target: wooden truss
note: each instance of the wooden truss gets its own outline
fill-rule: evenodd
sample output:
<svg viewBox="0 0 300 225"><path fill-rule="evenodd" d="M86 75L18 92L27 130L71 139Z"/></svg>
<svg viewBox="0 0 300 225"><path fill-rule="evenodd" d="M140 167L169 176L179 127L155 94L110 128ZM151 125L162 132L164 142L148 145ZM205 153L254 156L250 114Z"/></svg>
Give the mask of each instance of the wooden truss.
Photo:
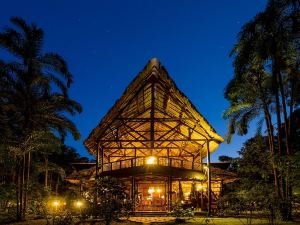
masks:
<svg viewBox="0 0 300 225"><path fill-rule="evenodd" d="M93 131L85 142L85 145L92 154L96 155L98 149L102 153L98 156L103 158L103 162L112 162L135 157L152 155L159 156L165 156L175 158L181 158L191 161L199 161L207 155L207 147L209 143L210 152L214 151L218 145L223 140L214 130L197 110L183 93L179 91L173 80L169 76L167 72L156 59L152 59L142 72L137 76L129 86L121 97Z"/></svg>
<svg viewBox="0 0 300 225"><path fill-rule="evenodd" d="M157 59L152 59L130 84L121 97L104 117L96 128L91 133L84 143L90 153L96 155L96 171L98 174L98 167L108 163L148 156L165 157L169 159L178 159L198 163L202 163L203 158L207 157L207 165L209 168L210 157L210 153L214 151L223 140L189 100L178 88L167 72ZM209 174L207 179L211 180Z"/></svg>

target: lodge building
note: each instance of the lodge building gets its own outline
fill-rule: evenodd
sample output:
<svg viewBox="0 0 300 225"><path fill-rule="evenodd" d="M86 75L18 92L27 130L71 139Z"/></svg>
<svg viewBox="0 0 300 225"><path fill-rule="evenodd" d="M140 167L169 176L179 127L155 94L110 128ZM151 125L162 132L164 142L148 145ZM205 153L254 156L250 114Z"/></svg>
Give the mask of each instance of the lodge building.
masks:
<svg viewBox="0 0 300 225"><path fill-rule="evenodd" d="M210 162L210 154L216 150L223 139L197 110L191 102L178 88L166 70L154 57L127 87L124 93L94 129L84 143L89 152L96 156L96 164L94 170L94 177L113 176L123 180L128 188L128 192L135 203L135 212L170 212L175 203L190 205L197 209L210 211L214 207L215 201L222 193L223 184L236 179L233 174L219 168Z"/></svg>

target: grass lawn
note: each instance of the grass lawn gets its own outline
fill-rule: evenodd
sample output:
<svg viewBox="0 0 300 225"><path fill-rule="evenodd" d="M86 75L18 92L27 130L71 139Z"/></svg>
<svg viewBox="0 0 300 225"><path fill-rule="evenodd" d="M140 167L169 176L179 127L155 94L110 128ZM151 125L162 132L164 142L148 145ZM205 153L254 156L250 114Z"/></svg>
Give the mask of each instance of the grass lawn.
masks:
<svg viewBox="0 0 300 225"><path fill-rule="evenodd" d="M243 218L212 218L208 220L205 220L205 218L195 218L191 220L190 220L182 224L189 225L203 224L219 225L245 225L247 224L247 220ZM254 225L268 225L268 221L267 220L257 219L253 219L251 224ZM300 225L300 222L283 222L281 223L276 223L276 225ZM169 222L164 224L173 225L181 225L178 223L173 222Z"/></svg>
<svg viewBox="0 0 300 225"><path fill-rule="evenodd" d="M220 225L246 225L247 223L246 219L234 218L213 218L207 221L206 222L204 218L195 218L187 222L181 224L188 225L199 225L203 224ZM27 221L18 223L9 223L9 225L46 225L46 220L31 220ZM252 221L252 225L267 225L269 221L265 220L257 219L253 219ZM130 222L115 222L111 225L135 225L140 224L142 223ZM283 222L281 223L276 223L276 225L300 225L300 222ZM150 223L156 225L162 224L171 225L181 225L178 223L172 222L168 222L166 223ZM77 225L89 225L92 223L81 223ZM104 224L99 222L97 223L93 223L93 225L102 225ZM52 221L50 221L50 224L52 224Z"/></svg>

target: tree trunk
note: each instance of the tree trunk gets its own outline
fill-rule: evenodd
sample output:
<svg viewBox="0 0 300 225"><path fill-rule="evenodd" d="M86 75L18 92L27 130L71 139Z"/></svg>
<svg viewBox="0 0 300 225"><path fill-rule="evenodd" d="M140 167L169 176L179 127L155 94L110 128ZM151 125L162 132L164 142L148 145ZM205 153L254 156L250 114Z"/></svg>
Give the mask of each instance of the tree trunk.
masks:
<svg viewBox="0 0 300 225"><path fill-rule="evenodd" d="M48 186L48 160L47 156L44 156L45 164L45 187L47 190Z"/></svg>
<svg viewBox="0 0 300 225"><path fill-rule="evenodd" d="M23 157L22 174L22 180L21 185L22 183L21 190L21 195L22 193L21 202L21 209L22 219L25 219L25 215L26 207L25 209L26 203L25 204L26 192L25 188L26 184L26 178L25 180L26 172L26 155L25 153Z"/></svg>
<svg viewBox="0 0 300 225"><path fill-rule="evenodd" d="M57 178L55 190L57 195L58 191L59 182L60 178L59 180L59 175L57 173Z"/></svg>
<svg viewBox="0 0 300 225"><path fill-rule="evenodd" d="M291 134L291 125L293 117L293 113L294 97L294 91L295 87L294 83L294 79L292 79L290 80L291 86L290 102L289 115L290 113L288 124L288 130L290 136ZM291 148L291 152L292 154L292 150Z"/></svg>
<svg viewBox="0 0 300 225"><path fill-rule="evenodd" d="M260 79L257 83L258 85L259 95L261 100L263 104L263 109L265 117L265 119L267 127L268 134L269 148L271 153L272 159L272 167L274 179L274 187L277 198L280 196L279 184L278 177L278 172L276 168L276 164L274 156L275 156L275 148L274 135L274 131L272 123L272 119L269 111L269 107L266 100L265 96L266 96L261 85L261 81Z"/></svg>
<svg viewBox="0 0 300 225"><path fill-rule="evenodd" d="M16 204L17 202L16 211L16 220L19 221L21 220L21 212L20 207L21 203L20 198L20 189L21 175L20 164L20 160L18 159L16 159Z"/></svg>
<svg viewBox="0 0 300 225"><path fill-rule="evenodd" d="M282 106L283 110L284 126L285 135L286 149L286 154L289 155L290 155L290 141L288 129L288 120L286 106L286 101L284 91L282 79L281 73L279 71L277 74L278 77L277 77L279 85L279 90L280 90Z"/></svg>
<svg viewBox="0 0 300 225"><path fill-rule="evenodd" d="M23 208L24 214L24 219L26 214L27 209L28 195L29 188L30 172L31 156L30 152L28 152L27 159L26 161L26 157L24 158L25 162L25 165L27 161L27 165L24 167L24 171L26 168L26 177L25 182L24 199L24 210Z"/></svg>
<svg viewBox="0 0 300 225"><path fill-rule="evenodd" d="M284 130L286 134L286 150L285 155L289 154L288 139L289 135L287 133L288 129L287 128L288 122L286 112L285 98L283 88L282 79L279 67L279 62L277 56L276 51L273 52L276 54L273 54L272 71L273 80L276 104L276 113L278 133L277 137L278 141L278 159L282 162L283 146L283 139L281 125L281 105L282 104L283 113L285 125L284 123ZM284 173L289 171L282 171L280 175L280 186L281 192L280 190L281 195L280 202L280 213L283 220L289 220L288 215L288 214L289 208L288 210L289 203L288 199L286 197L287 193L286 184L287 180L286 179L288 175L288 174ZM280 105L279 93L280 92L282 99L282 103ZM286 161L283 162L284 164ZM284 170L284 168L281 169Z"/></svg>

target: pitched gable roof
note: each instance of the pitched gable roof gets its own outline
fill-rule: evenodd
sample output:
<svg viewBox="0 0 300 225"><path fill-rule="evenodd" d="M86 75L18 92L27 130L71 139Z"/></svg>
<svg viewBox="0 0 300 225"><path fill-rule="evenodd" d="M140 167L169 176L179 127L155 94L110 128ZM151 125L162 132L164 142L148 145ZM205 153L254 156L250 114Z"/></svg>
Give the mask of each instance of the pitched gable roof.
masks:
<svg viewBox="0 0 300 225"><path fill-rule="evenodd" d="M146 155L146 151L150 149L152 154L165 154L161 149L173 149L170 154L176 156L176 149L190 154L197 155L200 150L201 156L205 156L207 147L206 142L210 139L209 146L212 153L224 139L219 135L185 95L181 92L166 70L156 58L153 58L128 86L120 98L103 118L98 125L91 133L84 143L90 153L95 154L97 148L99 143L110 154L115 152L119 156L133 154L133 149L140 149L140 154Z"/></svg>

